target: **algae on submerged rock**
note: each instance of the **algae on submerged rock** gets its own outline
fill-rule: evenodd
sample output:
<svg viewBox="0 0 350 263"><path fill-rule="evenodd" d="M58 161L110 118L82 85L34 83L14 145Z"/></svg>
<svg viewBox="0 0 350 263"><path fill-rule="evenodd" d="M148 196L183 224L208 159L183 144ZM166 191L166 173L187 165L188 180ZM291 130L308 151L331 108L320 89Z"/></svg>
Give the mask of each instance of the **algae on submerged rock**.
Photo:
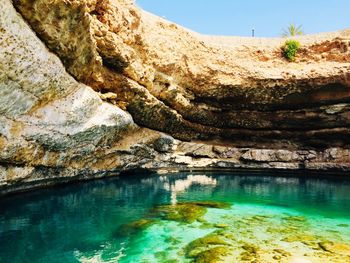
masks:
<svg viewBox="0 0 350 263"><path fill-rule="evenodd" d="M194 262L222 262L222 257L230 254L230 247L229 249L230 243L225 240L225 236L216 231L203 237L194 240L188 244L186 246L184 249L186 258L192 258Z"/></svg>
<svg viewBox="0 0 350 263"><path fill-rule="evenodd" d="M319 247L323 250L327 252L344 255L346 255L350 257L350 245L341 243L335 243L331 241L323 241L318 243Z"/></svg>
<svg viewBox="0 0 350 263"><path fill-rule="evenodd" d="M177 204L191 204L208 208L228 209L229 208L233 205L231 204L226 202L212 201L194 201L192 202L180 202Z"/></svg>
<svg viewBox="0 0 350 263"><path fill-rule="evenodd" d="M119 236L119 235L122 236L132 235L147 228L155 223L155 220L151 219L143 218L142 219L125 224L121 225L118 229L115 234Z"/></svg>
<svg viewBox="0 0 350 263"><path fill-rule="evenodd" d="M228 256L230 253L229 249L227 247L221 246L217 246L203 251L196 256L194 258L194 262L197 263L210 263L223 262L223 259L221 258Z"/></svg>
<svg viewBox="0 0 350 263"><path fill-rule="evenodd" d="M225 209L231 207L230 203L211 201L196 201L192 202L181 202L174 204L157 206L151 210L151 213L156 216L166 220L170 220L182 222L187 223L192 223L196 221L201 221L203 217L207 211L207 208L212 208Z"/></svg>
<svg viewBox="0 0 350 263"><path fill-rule="evenodd" d="M188 244L185 248L186 255L190 257L192 257L196 255L198 251L204 248L208 248L209 246L218 245L229 245L229 243L224 240L221 235L217 234L215 232L210 234L209 234L201 238L196 239Z"/></svg>
<svg viewBox="0 0 350 263"><path fill-rule="evenodd" d="M206 208L191 204L176 204L174 205L164 205L153 208L151 212L162 219L175 221L187 223L192 223L197 220L201 218L206 212Z"/></svg>

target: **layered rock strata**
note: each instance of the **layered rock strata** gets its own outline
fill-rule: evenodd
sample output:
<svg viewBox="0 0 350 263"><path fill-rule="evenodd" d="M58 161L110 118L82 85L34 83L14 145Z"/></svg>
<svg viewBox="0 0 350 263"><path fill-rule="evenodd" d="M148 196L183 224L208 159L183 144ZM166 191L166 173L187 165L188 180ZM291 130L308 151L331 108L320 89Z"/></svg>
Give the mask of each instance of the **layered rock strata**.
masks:
<svg viewBox="0 0 350 263"><path fill-rule="evenodd" d="M103 0L37 1L16 0L15 4L19 11L50 49L60 57L68 71L78 80L102 92L111 91L119 95L117 101L131 113L136 123L149 128L165 132L184 140L221 138L242 146L256 146L276 144L276 148L307 146L317 147L336 146L349 146L350 116L348 103L350 96L350 30L329 35L299 38L302 48L296 63L290 63L281 56L282 39L248 39L204 37L140 10L130 1Z"/></svg>
<svg viewBox="0 0 350 263"><path fill-rule="evenodd" d="M131 1L51 0L1 0L0 7L0 194L76 179L94 178L125 170L139 168L155 169L214 168L256 168L350 170L350 104L350 31L300 38L302 49L295 64L283 59L280 49L283 39L251 39L202 36L140 10Z"/></svg>

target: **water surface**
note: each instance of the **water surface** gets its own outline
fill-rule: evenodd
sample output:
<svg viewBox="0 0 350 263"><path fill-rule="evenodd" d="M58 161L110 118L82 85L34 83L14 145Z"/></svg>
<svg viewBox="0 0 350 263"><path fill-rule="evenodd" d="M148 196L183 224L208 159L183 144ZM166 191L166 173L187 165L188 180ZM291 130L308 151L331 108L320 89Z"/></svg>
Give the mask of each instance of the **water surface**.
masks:
<svg viewBox="0 0 350 263"><path fill-rule="evenodd" d="M144 177L132 176L76 184L7 197L0 200L0 263L41 262L191 262L203 262L203 258L219 259L228 262L290 262L294 259L303 259L312 262L350 262L350 181L268 176L263 173L256 175L237 173L181 173L161 176L157 175ZM180 211L193 212L194 218L181 218ZM219 204L223 203L225 207L217 207L200 203L209 201Z"/></svg>

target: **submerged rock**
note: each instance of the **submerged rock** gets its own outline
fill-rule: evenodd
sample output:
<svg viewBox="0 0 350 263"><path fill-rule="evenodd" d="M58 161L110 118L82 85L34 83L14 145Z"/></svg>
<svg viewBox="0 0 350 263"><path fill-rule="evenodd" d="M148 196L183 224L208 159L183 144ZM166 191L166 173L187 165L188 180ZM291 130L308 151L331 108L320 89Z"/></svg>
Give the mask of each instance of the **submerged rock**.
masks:
<svg viewBox="0 0 350 263"><path fill-rule="evenodd" d="M212 201L193 201L191 202L180 202L177 204L192 204L198 206L209 208L226 209L230 208L232 205L226 202Z"/></svg>
<svg viewBox="0 0 350 263"><path fill-rule="evenodd" d="M171 220L186 223L192 223L202 218L202 217L206 212L206 208L201 206L196 205L191 203L181 203L183 204L168 205L164 205L156 207L151 211L152 213L153 214L161 218L167 220Z"/></svg>
<svg viewBox="0 0 350 263"><path fill-rule="evenodd" d="M243 261L253 261L257 259L258 255L258 247L254 245L248 244L244 244L242 247L244 250L245 251L240 254L240 259Z"/></svg>
<svg viewBox="0 0 350 263"><path fill-rule="evenodd" d="M194 259L194 262L220 262L223 256L227 256L230 252L229 246L230 244L225 240L223 236L215 232L202 237L195 240L189 243L185 248L185 253L186 257Z"/></svg>
<svg viewBox="0 0 350 263"><path fill-rule="evenodd" d="M213 245L228 245L230 244L226 242L221 235L217 234L214 232L203 237L195 240L188 244L185 249L186 253L187 256L191 257L196 256L196 255L200 249L206 248Z"/></svg>
<svg viewBox="0 0 350 263"><path fill-rule="evenodd" d="M291 255L291 253L286 251L282 249L274 249L273 252L275 252L284 257L292 256Z"/></svg>
<svg viewBox="0 0 350 263"><path fill-rule="evenodd" d="M313 243L309 243L318 239L314 236L305 234L294 234L296 235L291 234L291 235L282 239L282 241L289 242L301 242L309 245Z"/></svg>
<svg viewBox="0 0 350 263"><path fill-rule="evenodd" d="M335 243L331 241L322 241L324 242L319 242L318 245L325 251L337 254L345 255L350 256L350 245L348 244L339 243Z"/></svg>
<svg viewBox="0 0 350 263"><path fill-rule="evenodd" d="M224 229L229 227L229 225L228 224L224 224L218 223L219 224L215 224L214 227L219 228L223 228Z"/></svg>
<svg viewBox="0 0 350 263"><path fill-rule="evenodd" d="M232 205L224 202L210 201L194 201L192 202L181 202L174 204L157 206L151 210L151 214L155 216L166 220L170 220L182 222L187 223L192 223L196 221L202 221L202 217L206 214L207 208L218 208L223 209L228 208Z"/></svg>
<svg viewBox="0 0 350 263"><path fill-rule="evenodd" d="M134 221L127 224L121 225L115 233L115 235L120 236L124 236L133 235L137 233L146 229L155 223L155 220L151 219L139 219L141 220Z"/></svg>
<svg viewBox="0 0 350 263"><path fill-rule="evenodd" d="M197 263L214 263L223 262L223 257L227 257L230 253L230 250L226 247L221 246L217 246L201 252L194 256L194 262Z"/></svg>
<svg viewBox="0 0 350 263"><path fill-rule="evenodd" d="M297 222L297 223L301 222L305 222L308 220L303 216L287 216L289 217L284 217L283 220L285 220L289 222Z"/></svg>

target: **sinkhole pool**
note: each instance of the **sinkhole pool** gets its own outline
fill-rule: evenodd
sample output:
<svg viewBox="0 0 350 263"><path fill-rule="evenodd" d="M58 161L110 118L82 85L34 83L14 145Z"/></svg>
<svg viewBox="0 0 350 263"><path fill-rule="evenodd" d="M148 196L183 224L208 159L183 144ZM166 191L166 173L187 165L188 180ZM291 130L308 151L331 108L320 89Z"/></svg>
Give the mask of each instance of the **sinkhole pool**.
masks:
<svg viewBox="0 0 350 263"><path fill-rule="evenodd" d="M47 263L58 262L170 262L345 262L350 262L350 181L296 177L282 177L237 172L227 173L214 172L196 173L183 172L174 174L147 176L127 176L75 184L46 189L23 194L0 198L0 263L43 262Z"/></svg>

